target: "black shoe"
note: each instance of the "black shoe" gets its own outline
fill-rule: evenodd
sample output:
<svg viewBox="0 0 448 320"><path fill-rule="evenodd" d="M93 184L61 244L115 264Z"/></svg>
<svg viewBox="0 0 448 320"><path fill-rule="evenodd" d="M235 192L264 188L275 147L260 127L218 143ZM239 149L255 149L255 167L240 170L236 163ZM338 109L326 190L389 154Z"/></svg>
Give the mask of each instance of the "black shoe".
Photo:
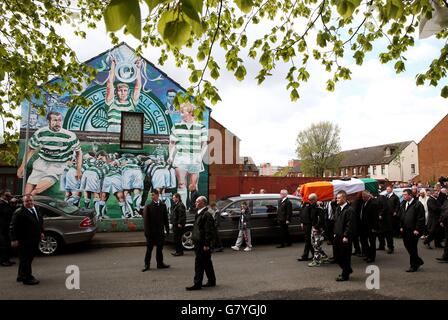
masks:
<svg viewBox="0 0 448 320"><path fill-rule="evenodd" d="M170 268L170 265L164 264L160 264L162 265L158 265L157 268L159 269Z"/></svg>
<svg viewBox="0 0 448 320"><path fill-rule="evenodd" d="M412 268L412 267L409 269L405 271L409 273L415 272L419 269L417 268Z"/></svg>
<svg viewBox="0 0 448 320"><path fill-rule="evenodd" d="M1 266L8 267L13 265L16 264L10 261L6 261L1 263L0 264Z"/></svg>
<svg viewBox="0 0 448 320"><path fill-rule="evenodd" d="M36 285L40 283L40 281L34 278L26 280L23 280L23 284L26 285Z"/></svg>
<svg viewBox="0 0 448 320"><path fill-rule="evenodd" d="M373 259L366 259L366 261L365 259L366 263L372 263L376 261Z"/></svg>
<svg viewBox="0 0 448 320"><path fill-rule="evenodd" d="M283 248L286 246L282 244L283 245L279 245L275 248Z"/></svg>
<svg viewBox="0 0 448 320"><path fill-rule="evenodd" d="M182 256L185 254L182 252L175 252L170 254L174 255L172 256Z"/></svg>
<svg viewBox="0 0 448 320"><path fill-rule="evenodd" d="M387 254L393 254L394 253L394 249L392 248L393 249L388 249Z"/></svg>
<svg viewBox="0 0 448 320"><path fill-rule="evenodd" d="M204 285L201 286L203 287L215 287L216 286L216 282L208 282Z"/></svg>
<svg viewBox="0 0 448 320"><path fill-rule="evenodd" d="M215 252L223 252L224 250L224 248L223 247L215 249Z"/></svg>
<svg viewBox="0 0 448 320"><path fill-rule="evenodd" d="M344 277L346 276L339 275L336 279L337 282L348 281L349 279L349 277Z"/></svg>
<svg viewBox="0 0 448 320"><path fill-rule="evenodd" d="M20 276L18 276L16 280L18 282L23 282L25 278L24 278Z"/></svg>
<svg viewBox="0 0 448 320"><path fill-rule="evenodd" d="M186 287L186 289L187 291L200 290L202 287L198 285L194 284L196 285L194 285L190 287Z"/></svg>
<svg viewBox="0 0 448 320"><path fill-rule="evenodd" d="M289 243L285 246L288 247L292 246L292 243Z"/></svg>
<svg viewBox="0 0 448 320"><path fill-rule="evenodd" d="M301 257L296 260L298 261L307 261L312 260L307 257Z"/></svg>
<svg viewBox="0 0 448 320"><path fill-rule="evenodd" d="M448 263L448 259L441 258L437 258L435 259L439 261L437 262L444 263Z"/></svg>
<svg viewBox="0 0 448 320"><path fill-rule="evenodd" d="M145 265L143 269L142 268L142 272L145 272L149 270L150 268L150 266L149 265Z"/></svg>

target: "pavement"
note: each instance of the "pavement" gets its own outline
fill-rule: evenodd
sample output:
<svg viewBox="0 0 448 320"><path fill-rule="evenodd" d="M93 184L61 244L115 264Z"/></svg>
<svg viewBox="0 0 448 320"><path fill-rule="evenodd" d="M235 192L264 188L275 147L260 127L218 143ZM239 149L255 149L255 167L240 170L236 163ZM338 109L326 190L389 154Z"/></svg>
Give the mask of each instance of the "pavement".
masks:
<svg viewBox="0 0 448 320"><path fill-rule="evenodd" d="M134 232L97 232L90 243L89 247L96 248L109 248L124 247L145 246L146 244L144 233L143 231L136 231Z"/></svg>

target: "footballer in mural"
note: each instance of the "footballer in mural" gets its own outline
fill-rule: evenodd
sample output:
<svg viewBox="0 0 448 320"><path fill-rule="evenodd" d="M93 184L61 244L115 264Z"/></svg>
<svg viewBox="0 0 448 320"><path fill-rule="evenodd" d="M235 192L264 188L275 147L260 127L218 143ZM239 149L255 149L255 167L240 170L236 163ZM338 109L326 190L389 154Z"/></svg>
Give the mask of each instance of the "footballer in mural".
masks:
<svg viewBox="0 0 448 320"><path fill-rule="evenodd" d="M169 207L172 193L179 192L184 203L189 203L190 192L197 191L202 195L208 196L208 169L203 160L207 148L209 109L205 112L203 121L197 121L194 117L194 105L184 102L178 111L173 105L173 100L177 93L186 92L179 85L149 62L137 55L127 44L122 44L86 62L98 71L96 78L91 84L82 84L83 91L64 94L56 97L44 94L42 99L22 102L21 139L18 176L26 181L25 193L49 195L57 199L64 199L71 205L93 209L99 219L125 219L140 218L149 193L157 188ZM138 112L144 115L143 129L145 141L143 149L139 150L120 149L121 112ZM91 101L90 107L67 107L66 102L75 94L84 96ZM42 116L37 111L36 106L44 107L46 115Z"/></svg>

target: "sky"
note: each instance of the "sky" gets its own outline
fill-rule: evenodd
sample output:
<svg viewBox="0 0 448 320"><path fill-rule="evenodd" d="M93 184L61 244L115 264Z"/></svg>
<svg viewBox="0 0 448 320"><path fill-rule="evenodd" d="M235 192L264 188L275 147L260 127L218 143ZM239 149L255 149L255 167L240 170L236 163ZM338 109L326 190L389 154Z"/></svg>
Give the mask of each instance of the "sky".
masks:
<svg viewBox="0 0 448 320"><path fill-rule="evenodd" d="M248 75L241 83L225 70L224 63L220 71L222 76L215 84L223 101L211 107L213 117L241 139L240 156L251 156L256 164L268 162L274 165L286 165L289 159L297 158L296 151L296 138L299 131L306 129L314 123L325 120L337 124L341 130L341 148L345 150L409 140L420 141L447 113L447 100L440 97L440 87L415 86L415 75L425 69L437 54L442 44L433 37L421 41L416 37L415 46L406 53L407 63L407 71L399 76L394 73L393 64L383 65L377 59L378 50L366 58L363 66L359 67L349 60L344 64L352 70L352 80L338 83L335 92L325 91L326 82L330 75L315 64L311 64L309 70L311 77L308 83L300 88L299 93L301 97L298 102L291 102L284 77L290 65L279 64L272 77L259 86L254 78L258 69L257 64L247 57ZM75 37L69 28L60 28L59 33L63 35L72 49L76 51L80 61L85 61L111 48L112 44L104 29L103 23L99 23L99 29L88 31L86 40ZM157 65L158 53L156 49L146 48L142 55L157 66L185 88L189 86L188 80L189 72L185 69L176 68L171 59L161 67ZM137 40L127 35L119 38L135 48L138 44ZM221 63L223 54L218 46L213 53ZM259 29L248 30L248 37L261 34Z"/></svg>

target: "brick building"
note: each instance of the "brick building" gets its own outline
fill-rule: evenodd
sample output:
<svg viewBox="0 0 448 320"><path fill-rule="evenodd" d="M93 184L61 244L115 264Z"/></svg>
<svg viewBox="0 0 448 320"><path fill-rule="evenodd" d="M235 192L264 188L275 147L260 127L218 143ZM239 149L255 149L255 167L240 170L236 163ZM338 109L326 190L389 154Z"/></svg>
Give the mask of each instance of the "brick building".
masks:
<svg viewBox="0 0 448 320"><path fill-rule="evenodd" d="M435 182L442 176L448 176L448 116L447 114L432 130L425 135L418 145L420 174L418 180L425 183L430 182Z"/></svg>
<svg viewBox="0 0 448 320"><path fill-rule="evenodd" d="M419 152L417 144L413 141L400 142L370 147L351 150L341 152L342 158L339 175L345 177L368 177L376 179L385 179L389 181L401 181L406 182L415 178L419 173Z"/></svg>

